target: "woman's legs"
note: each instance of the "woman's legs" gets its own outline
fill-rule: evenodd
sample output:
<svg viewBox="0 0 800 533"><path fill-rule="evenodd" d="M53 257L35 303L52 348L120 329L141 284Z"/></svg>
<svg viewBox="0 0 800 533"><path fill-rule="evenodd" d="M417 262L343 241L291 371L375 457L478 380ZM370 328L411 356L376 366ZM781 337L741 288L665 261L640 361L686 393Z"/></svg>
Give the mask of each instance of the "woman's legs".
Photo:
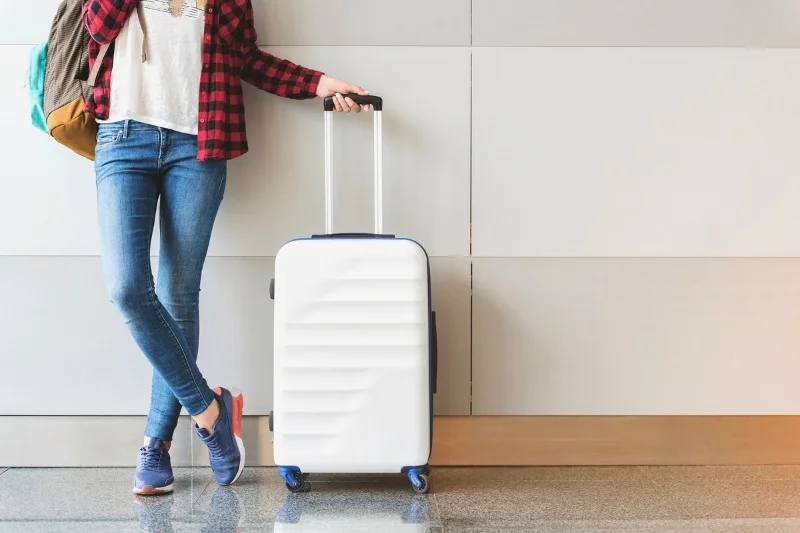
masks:
<svg viewBox="0 0 800 533"><path fill-rule="evenodd" d="M210 465L219 483L228 485L237 481L243 470L245 453L241 431L243 396L222 388L211 390L197 367L198 294L201 274L213 223L225 186L225 162L197 163L197 137L127 121L119 124L102 124L99 129L95 164L96 168L102 263L109 292L136 342L154 368L152 406L146 429L147 439L140 452L133 491L142 494L158 494L172 491L172 470L165 442L171 438L182 405L197 423L196 432L209 449ZM162 253L157 294L150 267L150 249L158 198L162 201Z"/></svg>
<svg viewBox="0 0 800 533"><path fill-rule="evenodd" d="M100 125L95 165L96 169L102 264L109 293L139 347L180 404L193 416L200 415L212 405L215 397L195 363L196 357L181 329L156 295L150 263L150 248L157 203L160 192L160 176L164 144L165 131L134 123ZM148 435L168 441L170 434Z"/></svg>
<svg viewBox="0 0 800 533"><path fill-rule="evenodd" d="M174 320L186 340L193 361L197 361L199 341L199 297L202 272L216 216L223 197L226 183L226 161L197 162L196 137L167 131L165 154L160 185L160 249L156 291L160 301ZM153 372L150 412L145 430L145 436L171 440L182 406L166 382L157 371Z"/></svg>

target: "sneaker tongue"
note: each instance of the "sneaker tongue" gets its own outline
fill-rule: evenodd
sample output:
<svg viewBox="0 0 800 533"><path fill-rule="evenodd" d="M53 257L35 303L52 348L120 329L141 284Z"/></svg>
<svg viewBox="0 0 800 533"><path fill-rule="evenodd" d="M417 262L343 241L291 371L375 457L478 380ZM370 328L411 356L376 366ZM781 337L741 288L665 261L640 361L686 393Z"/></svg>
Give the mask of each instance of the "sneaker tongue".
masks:
<svg viewBox="0 0 800 533"><path fill-rule="evenodd" d="M155 438L150 438L148 445L148 448L157 449L161 448L165 448L164 442L162 440Z"/></svg>

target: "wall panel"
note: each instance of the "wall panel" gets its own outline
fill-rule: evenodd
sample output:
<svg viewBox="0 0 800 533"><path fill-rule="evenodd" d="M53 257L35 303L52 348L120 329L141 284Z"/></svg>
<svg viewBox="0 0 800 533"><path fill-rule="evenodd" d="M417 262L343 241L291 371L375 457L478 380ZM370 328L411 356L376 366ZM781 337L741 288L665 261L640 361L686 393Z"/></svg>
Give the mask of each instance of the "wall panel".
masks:
<svg viewBox="0 0 800 533"><path fill-rule="evenodd" d="M400 4L383 0L252 0L259 42L264 45L412 45L435 46L470 45L470 0L438 0L432 3L421 0L408 0ZM49 29L60 0L37 0L37 9L31 10L27 3L14 0L0 0L0 44L31 44L46 40Z"/></svg>
<svg viewBox="0 0 800 533"><path fill-rule="evenodd" d="M0 353L0 384L0 415L145 415L149 406L150 368L105 294L99 259L92 257L0 257L0 291L4 304L0 307L0 338L4 339ZM267 415L272 407L272 305L268 289L273 272L273 258L213 258L208 260L201 291L200 368L211 386L237 387L246 394L245 415ZM433 259L434 301L440 326L441 367L436 405L436 414L469 414L470 347L469 260Z"/></svg>
<svg viewBox="0 0 800 533"><path fill-rule="evenodd" d="M787 415L800 413L800 392L794 384L800 369L800 334L796 325L800 319L800 263L796 260L756 259L695 259L476 259L473 266L474 304L473 335L473 414L486 415Z"/></svg>
<svg viewBox="0 0 800 533"><path fill-rule="evenodd" d="M800 58L800 50L647 49L572 49L477 49L474 56L472 242L474 255L502 257L796 257L800 252L800 181L800 154L794 141L800 137L800 71L792 67ZM497 105L497 72L516 72L518 87L524 87L525 98L514 105Z"/></svg>
<svg viewBox="0 0 800 533"><path fill-rule="evenodd" d="M800 7L792 0L490 0L473 0L473 43L477 46L597 46L663 47L800 47L800 34L796 31L800 18Z"/></svg>
<svg viewBox="0 0 800 533"><path fill-rule="evenodd" d="M272 52L363 85L386 99L384 127L385 230L416 239L434 256L464 256L469 254L470 104L470 51L450 48L312 48L273 48ZM292 238L324 231L324 185L323 114L320 100L298 102L279 98L246 86L246 99L250 153L230 163L228 187L212 240L210 256L273 256L284 242ZM93 255L99 253L93 166L32 127L26 105L0 107L0 122L18 125L0 130L0 145L15 148L7 151L0 187L15 194L0 195L0 227L17 229L5 232L0 242L0 255ZM335 117L335 223L337 231L372 229L372 113L357 116L340 114ZM27 47L0 47L0 57L9 59L12 71L24 72ZM0 85L0 96L5 101L27 102L28 95L21 83ZM426 84L406 84L407 73L413 70ZM446 102L433 101L431 94L449 94Z"/></svg>

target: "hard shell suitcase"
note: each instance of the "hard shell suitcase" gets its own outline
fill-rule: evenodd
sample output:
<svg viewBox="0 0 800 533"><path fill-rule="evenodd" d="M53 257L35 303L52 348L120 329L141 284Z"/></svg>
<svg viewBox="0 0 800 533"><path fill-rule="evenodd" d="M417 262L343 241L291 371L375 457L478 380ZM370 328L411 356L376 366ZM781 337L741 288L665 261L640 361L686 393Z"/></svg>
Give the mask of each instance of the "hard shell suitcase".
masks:
<svg viewBox="0 0 800 533"><path fill-rule="evenodd" d="M325 233L290 241L278 251L270 293L274 301L274 407L269 419L274 443L274 460L290 492L309 491L306 475L315 473L406 474L417 493L429 492L428 463L431 451L433 402L436 384L437 352L435 314L431 305L430 265L427 253L417 241L383 233L382 194L382 98L350 95L357 102L371 104L374 112L374 169L375 233L353 234L333 234L332 98L325 98Z"/></svg>

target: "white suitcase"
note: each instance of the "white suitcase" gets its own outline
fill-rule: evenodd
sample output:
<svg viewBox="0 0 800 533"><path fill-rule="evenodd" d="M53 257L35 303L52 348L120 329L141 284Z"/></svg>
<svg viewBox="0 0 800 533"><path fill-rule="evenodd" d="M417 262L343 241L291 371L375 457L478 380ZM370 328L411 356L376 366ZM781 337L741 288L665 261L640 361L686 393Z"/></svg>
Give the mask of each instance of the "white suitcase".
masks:
<svg viewBox="0 0 800 533"><path fill-rule="evenodd" d="M432 309L429 259L423 247L413 240L382 234L382 98L352 96L357 102L372 104L374 112L375 230L372 234L332 234L332 98L325 99L325 234L292 240L278 251L270 292L274 302L274 406L270 418L275 462L290 492L304 492L310 489L305 477L311 473L406 473L416 493L429 491L428 464L431 451L433 400L436 383L436 339L435 314Z"/></svg>

